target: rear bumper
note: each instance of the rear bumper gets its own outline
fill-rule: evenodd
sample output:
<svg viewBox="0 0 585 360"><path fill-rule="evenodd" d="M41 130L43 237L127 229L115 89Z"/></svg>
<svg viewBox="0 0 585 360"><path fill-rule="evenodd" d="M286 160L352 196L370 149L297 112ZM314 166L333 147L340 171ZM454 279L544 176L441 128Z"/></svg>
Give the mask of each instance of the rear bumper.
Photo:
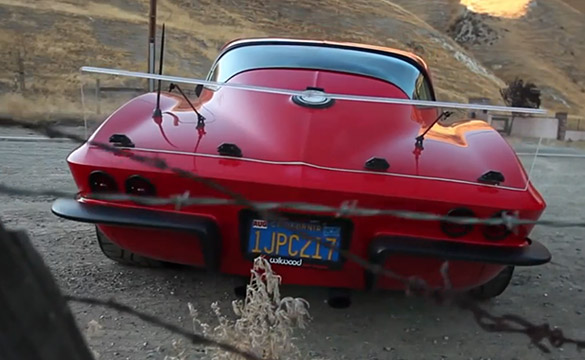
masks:
<svg viewBox="0 0 585 360"><path fill-rule="evenodd" d="M108 225L163 229L188 232L197 236L200 240L206 267L212 270L219 269L221 245L220 231L214 221L203 217L162 211L115 207L83 203L73 199L60 198L56 200L52 205L51 211L57 216L67 219L82 222Z"/></svg>
<svg viewBox="0 0 585 360"><path fill-rule="evenodd" d="M206 267L211 270L219 270L221 260L221 237L219 228L214 221L206 217L162 211L99 205L85 203L72 199L57 199L52 206L52 212L56 215L71 220L90 223L128 227L166 229L174 231L183 231L196 235L200 240ZM465 244L402 236L377 236L372 239L368 247L368 258L371 262L382 265L394 255L404 255L422 258L427 257L437 259L469 262L495 265L530 266L545 264L551 260L551 255L544 245L536 241L530 240L528 245L522 248L514 249L503 247ZM366 282L376 281L374 274L368 274Z"/></svg>
<svg viewBox="0 0 585 360"><path fill-rule="evenodd" d="M406 255L420 257L430 257L442 259L485 263L498 265L531 266L545 264L551 260L551 254L545 246L535 240L529 240L529 245L516 249L511 249L507 247L503 247L458 243L400 236L380 236L373 239L370 245L369 255L370 261L380 264L384 262L387 257L394 255Z"/></svg>
<svg viewBox="0 0 585 360"><path fill-rule="evenodd" d="M503 247L458 243L402 236L379 236L374 238L370 244L368 253L369 261L382 267L392 266L392 257L408 256L420 259L426 258L457 263L474 264L482 264L490 274L495 275L505 266L532 266L544 264L551 260L551 254L544 245L536 241L528 239L529 244L521 248L513 249ZM377 274L368 271L365 275L366 288L371 289L378 288L381 280ZM480 279L485 276L487 281L492 277L485 273L477 274L477 279L467 283L461 283L459 287L471 288L485 282ZM472 267L464 268L472 273ZM461 272L459 276L465 276ZM458 272L462 271L460 266Z"/></svg>

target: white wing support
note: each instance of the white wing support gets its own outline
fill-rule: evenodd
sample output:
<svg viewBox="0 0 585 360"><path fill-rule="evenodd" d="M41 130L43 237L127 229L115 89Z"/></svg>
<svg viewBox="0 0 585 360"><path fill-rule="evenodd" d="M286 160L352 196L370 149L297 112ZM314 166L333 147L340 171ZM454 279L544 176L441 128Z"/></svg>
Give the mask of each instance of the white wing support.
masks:
<svg viewBox="0 0 585 360"><path fill-rule="evenodd" d="M306 90L302 91L286 89L220 82L191 78L147 73L105 68L83 66L80 71L85 72L112 75L150 79L172 82L207 86L213 88L219 88L224 87L259 92L287 95L307 96L316 95L340 100L396 104L411 105L425 107L476 110L482 110L500 112L508 112L543 115L550 112L545 109L539 109L501 106L492 105L472 104L432 101L414 100L410 100L394 98L339 94L316 92L313 90Z"/></svg>

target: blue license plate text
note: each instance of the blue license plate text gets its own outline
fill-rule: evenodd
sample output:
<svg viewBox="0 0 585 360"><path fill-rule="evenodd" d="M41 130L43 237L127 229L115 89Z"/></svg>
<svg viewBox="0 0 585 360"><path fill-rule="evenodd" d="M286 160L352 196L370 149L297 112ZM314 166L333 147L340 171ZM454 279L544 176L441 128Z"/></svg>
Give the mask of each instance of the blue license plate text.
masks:
<svg viewBox="0 0 585 360"><path fill-rule="evenodd" d="M339 259L339 252L335 249L339 249L341 241L341 227L325 225L320 222L316 221L301 222L289 221L280 224L276 222L255 219L252 222L248 244L248 252L252 254L275 256L298 259L308 259L317 261L332 262L337 262ZM311 237L329 245L329 247L323 245L316 241L311 241Z"/></svg>

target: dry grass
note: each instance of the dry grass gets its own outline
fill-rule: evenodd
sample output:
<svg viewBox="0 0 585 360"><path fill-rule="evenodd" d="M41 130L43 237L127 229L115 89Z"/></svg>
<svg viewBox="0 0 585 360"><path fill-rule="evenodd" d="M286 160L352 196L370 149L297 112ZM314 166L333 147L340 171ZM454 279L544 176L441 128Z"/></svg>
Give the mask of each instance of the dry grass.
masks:
<svg viewBox="0 0 585 360"><path fill-rule="evenodd" d="M585 117L575 116L568 116L567 127L568 130L572 130L585 131Z"/></svg>
<svg viewBox="0 0 585 360"><path fill-rule="evenodd" d="M507 82L512 80L517 76L536 83L543 91L543 107L555 111L567 111L572 115L585 116L585 64L582 60L585 56L585 41L582 36L585 32L584 12L585 0L549 0L547 1L533 1L524 17L516 19L486 17L483 21L498 33L500 37L494 45L466 45L468 52L483 65L501 79ZM392 0L409 10L420 15L424 21L441 31L446 31L453 22L465 9L458 0L435 0L431 2L424 0Z"/></svg>
<svg viewBox="0 0 585 360"><path fill-rule="evenodd" d="M231 344L239 349L252 354L262 359L298 359L303 358L295 344L294 331L298 328L303 329L310 319L308 302L301 298L281 297L279 286L282 278L273 271L269 263L265 258L257 257L254 262L249 283L247 287L245 300L233 301L232 306L237 319L233 322L221 313L218 302L214 302L211 307L218 321L216 326L201 322L198 313L192 303L188 304L194 327L196 333L218 341ZM240 360L240 356L220 350L214 347L205 349L212 360ZM190 352L179 343L174 343L178 354L173 357L167 357L166 360L179 360L186 359Z"/></svg>
<svg viewBox="0 0 585 360"><path fill-rule="evenodd" d="M581 0L561 0L565 3L577 11L582 13L585 14L585 1Z"/></svg>
<svg viewBox="0 0 585 360"><path fill-rule="evenodd" d="M12 93L0 95L0 114L5 115L9 115L14 118L24 120L30 119L53 120L58 118L63 114L78 116L80 120L83 119L83 111L77 106L78 104L64 97L52 96L45 96L41 95L31 96L26 98L20 94Z"/></svg>
<svg viewBox="0 0 585 360"><path fill-rule="evenodd" d="M558 111L567 111L576 115L585 115L585 63L581 60L585 55L585 41L581 38L585 31L585 23L582 15L572 11L560 0L553 0L545 2L538 2L538 5L530 10L526 17L516 21L492 21L493 25L502 32L507 28L508 34L490 50L475 50L476 56L491 64L499 63L503 67L496 72L504 79L511 80L517 76L533 81L543 90L543 106Z"/></svg>
<svg viewBox="0 0 585 360"><path fill-rule="evenodd" d="M110 114L131 98L132 94L119 94L101 99L98 106L93 89L84 91L85 98L82 102L80 98L73 98L65 96L37 94L28 95L26 97L18 93L8 93L0 95L0 116L5 116L20 120L31 121L35 122L42 121L48 121L74 123L82 123L84 119L91 122L92 127L95 127L97 122L101 122ZM100 112L96 112L99 108Z"/></svg>
<svg viewBox="0 0 585 360"><path fill-rule="evenodd" d="M327 0L317 4L308 0L284 0L277 2L243 1L206 1L166 0L159 3L159 23L164 21L168 28L167 55L165 65L165 73L187 76L203 76L220 46L235 38L255 36L282 36L364 42L420 51L431 66L441 100L466 101L466 96L484 96L497 97L499 83L488 76L478 75L463 62L452 57L453 49L464 52L460 47L407 10L389 1L374 3L366 1ZM146 67L146 41L148 0L113 1L107 4L88 0L26 1L0 0L0 35L0 46L10 51L0 54L0 93L13 90L17 71L16 60L18 51L23 52L28 90L22 95L26 98L38 95L64 97L79 101L79 67L85 65L112 67L144 71Z"/></svg>
<svg viewBox="0 0 585 360"><path fill-rule="evenodd" d="M516 20L489 20L489 24L506 36L495 45L463 48L443 33L462 8L457 0L436 0L432 2L420 0L325 0L317 3L307 0L260 1L227 0L219 1L165 0L159 2L158 20L167 24L168 36L165 69L166 74L203 77L219 47L231 39L254 36L281 36L363 42L394 47L417 52L429 63L440 100L467 102L468 97L487 97L500 104L499 88L507 81L519 76L532 80L545 89L544 107L581 116L585 113L585 63L579 61L585 54L584 41L577 36L585 32L579 0L551 0L552 4L541 2L524 18ZM148 0L112 0L106 3L93 0L0 0L0 46L8 51L0 52L0 94L15 91L18 53L23 53L27 88L22 95L27 99L56 97L55 104L69 98L72 107L79 106L79 67L85 65L111 67L142 71L146 70L146 53Z"/></svg>

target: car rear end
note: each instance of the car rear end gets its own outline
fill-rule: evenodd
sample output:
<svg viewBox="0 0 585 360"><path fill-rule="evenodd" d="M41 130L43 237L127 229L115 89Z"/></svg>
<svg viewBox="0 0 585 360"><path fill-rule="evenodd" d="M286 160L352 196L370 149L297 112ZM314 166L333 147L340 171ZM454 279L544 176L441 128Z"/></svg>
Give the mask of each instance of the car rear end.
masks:
<svg viewBox="0 0 585 360"><path fill-rule="evenodd" d="M266 255L286 283L353 289L404 289L404 278L420 277L432 286L444 286L444 274L439 271L444 261L448 259L450 284L457 289L467 289L488 281L509 265L535 265L547 262L551 255L537 242L528 239L532 225L518 225L511 231L501 225L460 225L434 219L429 221L424 214L478 217L484 219L501 216L502 211L512 211L521 219L538 219L546 205L530 183L515 153L486 122L474 121L448 126L434 123L440 111L405 105L337 100L220 88L202 90L196 108L205 119L201 128L190 104L177 94L163 93L160 99L161 117L152 117L155 94L143 95L119 109L91 136L90 141L73 152L67 159L81 195L77 200L59 199L52 208L58 216L96 224L101 232L120 247L146 257L207 268L247 277L254 257ZM296 56L305 65L281 67L264 54L246 55L256 63L232 75L228 69L251 63L237 56L214 70L221 81L254 86L320 91L408 100L424 75L416 66L400 58L357 51L358 65L341 56L329 56L330 47L319 48L320 57ZM101 192L157 197L156 201L119 201L92 199L89 195ZM371 264L381 266L397 276L380 278L341 252L347 252ZM249 202L264 204L296 203L271 208L270 214L285 218L283 224L258 212ZM365 216L343 212L347 208L376 209ZM117 148L114 153L101 150L91 142L106 143ZM381 214L378 210L417 212L416 218L407 213ZM284 58L282 50L266 46L268 53ZM414 144L424 130L425 136L422 148ZM210 203L208 198L221 199L224 204ZM494 182L490 174L500 174Z"/></svg>
<svg viewBox="0 0 585 360"><path fill-rule="evenodd" d="M424 213L437 215L468 216L484 219L499 216L502 211L514 211L521 219L538 219L544 208L544 201L530 184L527 189L501 189L491 186L438 179L415 178L374 173L358 173L325 169L299 164L286 165L236 159L205 157L174 153L158 153L125 149L126 155L113 155L86 143L70 155L68 161L80 191L78 200L61 199L54 204L53 211L62 217L93 223L112 241L125 249L150 258L202 267L230 274L247 276L255 256L267 256L285 283L357 289L377 288L401 289L405 286L401 280L377 276L340 253L344 250L371 263L380 265L403 278L420 277L432 286L443 286L444 279L439 270L444 261L448 259L451 286L461 289L471 288L494 277L505 265L535 265L547 262L550 256L542 246L528 238L532 226L520 225L510 231L503 225L464 225L424 219ZM288 220L283 225L265 218L245 204L205 205L207 198L230 200L230 196L173 170L173 168L190 170L253 203L298 203L269 213ZM141 197L167 198L165 205L146 202L97 200L90 197L102 193L118 193ZM378 215L346 215L344 209L356 207L365 209L396 210L421 213L421 217ZM161 159L166 165L157 167L136 161L135 156ZM181 203L178 199L184 195L201 200ZM314 237L323 243L309 241Z"/></svg>

